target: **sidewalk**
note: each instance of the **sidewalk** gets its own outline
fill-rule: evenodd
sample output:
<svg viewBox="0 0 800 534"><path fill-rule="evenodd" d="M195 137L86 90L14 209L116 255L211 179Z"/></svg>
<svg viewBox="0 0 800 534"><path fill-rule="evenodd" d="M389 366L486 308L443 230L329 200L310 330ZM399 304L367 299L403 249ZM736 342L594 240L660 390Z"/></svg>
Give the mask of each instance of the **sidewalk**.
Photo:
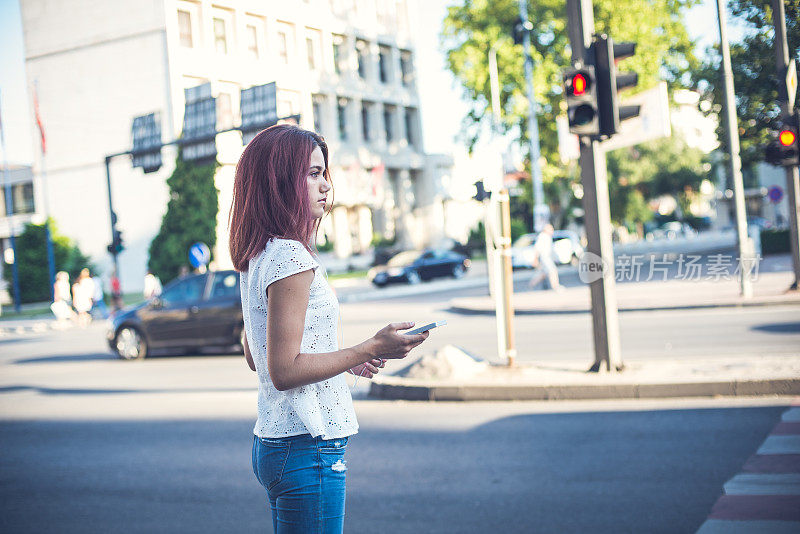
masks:
<svg viewBox="0 0 800 534"><path fill-rule="evenodd" d="M781 420L754 455L749 458L740 472L724 485L723 494L714 505L705 523L698 529L698 534L738 534L743 533L778 534L800 532L800 399L796 399L792 408L783 413Z"/></svg>
<svg viewBox="0 0 800 534"><path fill-rule="evenodd" d="M797 356L769 356L754 358L688 360L684 359L628 360L622 372L588 373L586 364L542 362L523 363L511 368L483 360L453 345L449 345L432 355L422 356L392 375L377 375L372 381L369 394L377 398L438 401L512 400L568 400L721 396L782 395L800 395L800 349Z"/></svg>
<svg viewBox="0 0 800 534"><path fill-rule="evenodd" d="M800 305L800 291L785 293L793 280L792 272L760 273L753 283L753 298L745 299L740 296L738 281L731 279L716 281L687 281L679 280L619 283L615 284L619 311L656 310L777 305ZM566 288L562 291L540 290L514 293L513 300L515 314L577 313L590 312L592 299L587 285ZM494 301L488 295L480 297L458 298L450 301L450 311L457 313L495 315Z"/></svg>

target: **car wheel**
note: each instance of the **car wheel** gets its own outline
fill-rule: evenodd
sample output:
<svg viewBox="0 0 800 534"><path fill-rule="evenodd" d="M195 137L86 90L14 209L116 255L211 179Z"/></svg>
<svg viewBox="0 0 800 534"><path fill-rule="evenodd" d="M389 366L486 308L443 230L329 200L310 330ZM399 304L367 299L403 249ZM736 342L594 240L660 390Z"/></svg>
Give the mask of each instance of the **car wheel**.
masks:
<svg viewBox="0 0 800 534"><path fill-rule="evenodd" d="M419 275L416 271L409 271L406 276L407 279L409 284L414 285L418 284L422 281Z"/></svg>
<svg viewBox="0 0 800 534"><path fill-rule="evenodd" d="M463 265L458 264L454 266L452 270L452 274L453 278L458 279L462 278L463 277L465 273L465 269Z"/></svg>
<svg viewBox="0 0 800 534"><path fill-rule="evenodd" d="M148 349L146 341L139 330L130 326L125 326L118 331L115 340L115 347L117 355L122 359L129 360L139 360L145 358Z"/></svg>

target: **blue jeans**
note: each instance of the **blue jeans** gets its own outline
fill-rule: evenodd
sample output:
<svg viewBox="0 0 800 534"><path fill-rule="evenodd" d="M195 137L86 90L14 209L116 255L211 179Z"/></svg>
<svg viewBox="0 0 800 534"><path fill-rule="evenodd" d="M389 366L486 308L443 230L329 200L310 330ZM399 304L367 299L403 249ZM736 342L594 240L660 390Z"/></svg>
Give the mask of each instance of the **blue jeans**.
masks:
<svg viewBox="0 0 800 534"><path fill-rule="evenodd" d="M253 469L258 481L268 492L274 530L275 534L301 533L306 534L339 533L343 531L346 486L345 481L346 467L343 458L349 438L326 440L306 434L281 438L261 438L255 435L252 456Z"/></svg>

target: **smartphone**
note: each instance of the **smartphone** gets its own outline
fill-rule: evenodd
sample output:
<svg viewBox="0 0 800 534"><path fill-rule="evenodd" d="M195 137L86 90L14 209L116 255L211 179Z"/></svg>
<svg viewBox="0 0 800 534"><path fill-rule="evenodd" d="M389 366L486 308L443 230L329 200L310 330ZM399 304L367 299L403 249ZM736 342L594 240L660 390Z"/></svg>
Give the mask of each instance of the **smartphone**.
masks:
<svg viewBox="0 0 800 534"><path fill-rule="evenodd" d="M404 335L414 335L423 333L437 327L447 325L447 320L438 321L429 323L423 326L418 327L412 330L404 332Z"/></svg>

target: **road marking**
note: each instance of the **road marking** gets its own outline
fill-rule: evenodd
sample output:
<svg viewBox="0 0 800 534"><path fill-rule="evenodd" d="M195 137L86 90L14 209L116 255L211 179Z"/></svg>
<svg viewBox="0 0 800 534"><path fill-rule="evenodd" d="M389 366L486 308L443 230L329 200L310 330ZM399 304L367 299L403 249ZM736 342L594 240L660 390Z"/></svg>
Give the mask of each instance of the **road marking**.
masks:
<svg viewBox="0 0 800 534"><path fill-rule="evenodd" d="M727 495L800 495L800 474L766 474L740 473L735 476L724 485L724 490Z"/></svg>
<svg viewBox="0 0 800 534"><path fill-rule="evenodd" d="M800 436L792 435L769 435L759 449L756 454L763 455L800 454Z"/></svg>
<svg viewBox="0 0 800 534"><path fill-rule="evenodd" d="M789 422L800 422L800 408L792 408L783 413L782 417L782 421Z"/></svg>
<svg viewBox="0 0 800 534"><path fill-rule="evenodd" d="M764 534L797 534L800 530L800 522L790 521L732 521L712 519L705 522L696 533L699 534L751 534L755 533Z"/></svg>

